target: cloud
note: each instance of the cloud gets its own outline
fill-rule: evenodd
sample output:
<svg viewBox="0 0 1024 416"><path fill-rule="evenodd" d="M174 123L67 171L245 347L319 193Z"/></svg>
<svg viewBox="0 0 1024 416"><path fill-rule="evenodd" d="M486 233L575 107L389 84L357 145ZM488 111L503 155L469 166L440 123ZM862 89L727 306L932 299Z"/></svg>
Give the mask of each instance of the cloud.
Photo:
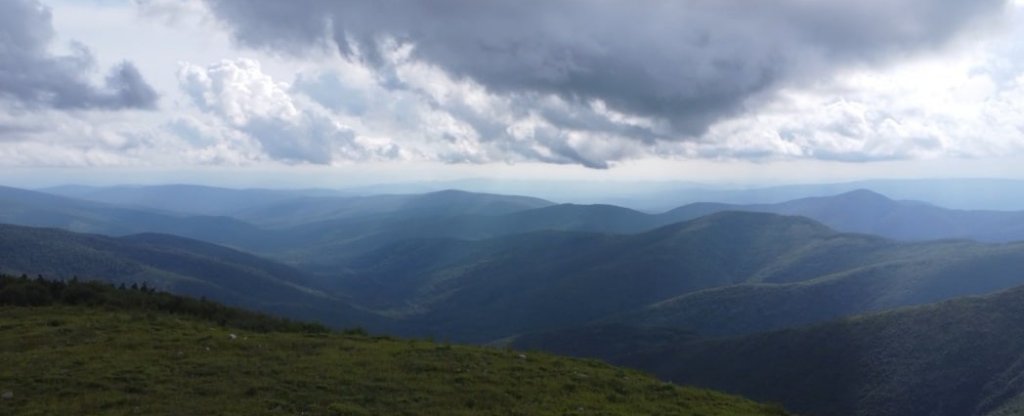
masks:
<svg viewBox="0 0 1024 416"><path fill-rule="evenodd" d="M218 117L228 126L256 140L270 159L293 163L329 164L335 160L356 161L395 157L399 152L393 144L376 145L357 139L355 133L318 105L292 96L287 85L277 82L263 72L258 62L250 59L224 60L225 61L205 67L185 63L180 67L178 75L181 88L201 110Z"/></svg>
<svg viewBox="0 0 1024 416"><path fill-rule="evenodd" d="M300 74L291 87L292 94L305 96L331 110L334 117L341 118L362 136L382 137L401 145L411 157L448 163L537 162L560 164L578 164L595 168L607 168L610 162L639 154L636 145L621 135L638 131L644 134L652 127L614 113L599 106L575 106L555 96L510 96L494 93L469 79L455 79L436 66L409 59L402 47L386 51L381 58L386 70L380 71L361 62L343 62L335 69Z"/></svg>
<svg viewBox="0 0 1024 416"><path fill-rule="evenodd" d="M417 2L396 0L362 1L310 0L284 3L277 1L208 0L215 14L233 28L236 38L247 44L292 53L335 44L344 55L386 68L388 42L412 45L411 57L437 66L454 78L469 78L494 93L510 96L551 95L586 108L596 101L612 110L628 115L665 120L672 128L671 135L642 131L635 135L647 141L653 134L660 140L690 139L703 135L714 123L747 112L749 101L790 86L812 83L843 68L879 64L940 46L1005 9L1006 0L911 0L823 1L785 0L766 2L735 0L650 1L642 4L605 0L471 2L452 0ZM551 118L560 125L574 126L579 119Z"/></svg>
<svg viewBox="0 0 1024 416"><path fill-rule="evenodd" d="M1007 3L995 0L908 0L650 1L639 5L611 0L492 2L313 1L147 0L100 6L55 2L53 24L47 9L31 1L0 2L0 152L6 165L117 166L238 166L347 165L353 162L422 162L452 164L561 164L600 169L631 166L651 159L772 162L810 159L847 162L1024 155L1024 42L1024 7L1017 6L1007 34L985 26ZM76 109L152 108L157 96L133 65L97 65L90 46L101 56L130 57L160 86L162 112L66 111ZM60 33L90 44L55 45L54 24ZM131 45L161 45L158 60Z"/></svg>
<svg viewBox="0 0 1024 416"><path fill-rule="evenodd" d="M1007 57L1022 56L1011 52L1016 46L1015 41L1010 43L980 44L969 50L912 63L883 72L854 71L818 88L781 91L778 98L756 112L716 124L702 140L685 148L691 157L782 158L799 158L851 162L953 158L970 159L1019 155L1024 153L1024 141L1020 140L1024 127L1024 66L1019 63L1013 68L999 63ZM1021 39L1024 29L1019 27L1010 39Z"/></svg>
<svg viewBox="0 0 1024 416"><path fill-rule="evenodd" d="M26 108L87 109L115 110L132 108L143 109L154 109L159 95L145 81L131 62L124 62L111 68L102 85L96 85L88 79L88 72L94 65L94 60L88 48L80 44L72 44L70 55L52 55L48 49L55 36L49 9L35 0L11 0L0 2L0 98L12 101Z"/></svg>

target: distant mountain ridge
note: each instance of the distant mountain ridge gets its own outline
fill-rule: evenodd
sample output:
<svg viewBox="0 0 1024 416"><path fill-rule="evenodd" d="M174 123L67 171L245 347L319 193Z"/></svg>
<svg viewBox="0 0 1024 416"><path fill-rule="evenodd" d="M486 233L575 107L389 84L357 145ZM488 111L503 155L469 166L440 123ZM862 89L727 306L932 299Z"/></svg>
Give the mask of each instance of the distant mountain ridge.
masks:
<svg viewBox="0 0 1024 416"><path fill-rule="evenodd" d="M399 318L410 331L482 343L523 332L566 328L596 322L673 327L703 335L744 334L819 322L834 318L1000 290L1023 284L1024 244L986 244L956 240L921 243L902 243L869 235L840 233L810 219L749 212L723 212L637 234L615 235L560 231L544 231L477 241L442 239L409 240L384 246L352 260L335 289L361 300L364 306Z"/></svg>
<svg viewBox="0 0 1024 416"><path fill-rule="evenodd" d="M40 189L41 192L77 199L132 208L188 215L229 216L239 211L255 206L266 205L291 199L309 197L346 196L343 192L320 189L277 190L271 189L237 189L185 184L171 184L167 185L94 187L86 186L60 186Z"/></svg>
<svg viewBox="0 0 1024 416"><path fill-rule="evenodd" d="M554 205L550 201L530 197L477 193L454 190L444 190L420 194L353 195L338 191L312 189L298 190L235 189L190 185L160 185L154 186L82 187L69 186L42 189L46 193L122 207L198 216L228 216L258 225L279 227L362 216L389 214L408 217L443 216L462 214L500 215L516 211Z"/></svg>
<svg viewBox="0 0 1024 416"><path fill-rule="evenodd" d="M705 334L742 334L816 322L826 319L1004 289L1018 283L1019 246L987 246L963 241L908 245L869 236L838 234L811 220L760 213L721 212L735 207L703 203L653 215L615 206L560 204L527 198L447 191L415 196L393 196L350 200L341 218L276 229L261 228L229 217L185 217L3 188L0 199L13 202L0 209L0 217L7 221L118 235L152 232L171 233L224 245L273 258L304 271L307 286L399 319L406 334L438 334L480 342L517 334L601 321L677 327ZM824 215L839 207L857 207L856 219L869 218L878 210L941 209L922 204L892 201L864 190L834 197L802 200L767 208ZM986 278L969 283L963 279L973 268L987 267ZM568 308L561 299L576 297L586 300L584 308ZM712 307L718 301L738 304L727 315ZM390 211L373 215L369 213L384 206ZM285 210L283 219L302 211ZM819 301L837 295L836 302Z"/></svg>
<svg viewBox="0 0 1024 416"><path fill-rule="evenodd" d="M26 226L59 228L71 231L119 236L148 232L167 233L200 240L224 244L233 241L251 241L263 237L262 230L252 225L233 218L220 216L187 216L125 207L0 186L0 223Z"/></svg>
<svg viewBox="0 0 1024 416"><path fill-rule="evenodd" d="M24 205L23 214L11 214L11 208L0 210L0 221L30 226L52 226L79 231L121 235L146 231L177 234L260 253L321 273L345 267L344 263L354 255L394 242L417 238L452 238L476 240L543 230L578 231L623 234L637 233L723 211L746 211L805 216L840 231L873 234L904 241L961 238L990 242L1024 241L1024 212L950 210L914 201L894 201L874 192L861 190L828 197L809 198L768 205L691 204L659 214L650 214L611 205L556 204L535 198L448 191L417 195L343 196L294 196L247 208L235 207L234 217L186 217L74 200L48 200L42 193L27 199L27 191L0 189L0 201L4 201L5 192L17 191L14 206ZM150 188L139 188L143 196L157 191ZM216 192L216 188L199 188L204 192ZM227 195L248 191L226 190Z"/></svg>
<svg viewBox="0 0 1024 416"><path fill-rule="evenodd" d="M718 211L737 210L774 213L809 217L840 231L855 232L878 235L894 239L914 241L955 238L975 239L979 241L1000 242L1024 240L1024 211L971 211L946 209L916 201L894 201L880 194L866 190L859 190L828 197L819 197L800 199L782 203L762 205L691 204L668 212L676 217L699 216Z"/></svg>
<svg viewBox="0 0 1024 416"><path fill-rule="evenodd" d="M371 326L380 321L372 314L349 306L344 300L329 295L311 286L312 278L299 270L248 254L211 244L170 235L142 234L117 238L98 235L82 234L53 229L0 225L0 272L41 274L55 278L103 278L115 283L136 284L147 283L150 287L198 297L203 296L236 306L241 306L304 320L315 320L336 326L361 324Z"/></svg>
<svg viewBox="0 0 1024 416"><path fill-rule="evenodd" d="M141 206L128 207L0 187L0 221L105 234L99 235L0 224L0 271L86 277L105 276L115 282L148 281L154 286L301 319L312 319L338 326L362 325L396 334L475 343L493 343L597 357L651 371L669 380L718 388L784 404L805 414L1004 416L1024 411L1024 350L1019 329L1008 327L1024 321L1020 306L1024 273L1024 228L1024 212L952 210L914 201L896 201L868 190L761 205L692 204L654 215L612 205L555 204L536 198L448 191L417 195L350 196L274 194L253 206L231 206L230 197L198 209L231 208L234 216L196 216ZM1004 293L978 298L948 300L1010 289Z"/></svg>

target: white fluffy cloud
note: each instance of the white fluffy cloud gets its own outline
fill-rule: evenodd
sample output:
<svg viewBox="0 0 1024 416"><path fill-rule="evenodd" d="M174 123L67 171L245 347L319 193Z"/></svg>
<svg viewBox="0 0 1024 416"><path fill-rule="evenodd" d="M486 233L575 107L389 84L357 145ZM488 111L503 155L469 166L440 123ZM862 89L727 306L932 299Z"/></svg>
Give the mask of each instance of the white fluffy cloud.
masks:
<svg viewBox="0 0 1024 416"><path fill-rule="evenodd" d="M951 53L926 57L882 71L856 70L847 72L814 88L784 90L768 103L742 116L716 124L700 143L688 147L697 156L717 155L739 157L800 158L847 161L904 160L948 158L983 158L1024 154L1024 49L1018 40L1024 38L1024 13L1018 12L1013 30L1004 38L975 44Z"/></svg>
<svg viewBox="0 0 1024 416"><path fill-rule="evenodd" d="M178 72L181 87L202 111L219 117L224 123L258 142L263 151L272 159L290 163L328 164L336 160L367 160L400 157L400 149L392 143L376 143L357 138L356 133L319 105L291 95L287 85L277 82L262 72L258 62L247 59L226 60L206 67L184 63Z"/></svg>
<svg viewBox="0 0 1024 416"><path fill-rule="evenodd" d="M372 39L341 39L338 33L312 33L318 52L298 54L228 43L229 34L246 35L223 25L202 1L136 0L138 9L105 14L105 26L83 25L71 38L111 28L112 33L87 40L98 56L131 59L162 97L160 111L141 113L7 106L0 109L0 153L6 166L173 166L328 165L405 161L454 164L539 163L605 168L643 159L860 162L1024 155L1024 6L1010 6L1008 27L960 38L937 26L928 26L939 35L920 38L892 28L891 38L914 40L888 51L885 39L872 40L885 65L861 56L857 44L842 44L846 64L829 64L830 71L800 72L796 60L788 63L787 77L771 80L770 87L728 95L711 117L699 117L696 129L679 128L688 119L667 115L673 110L658 107L660 92L672 95L664 101L679 104L681 96L692 93L704 103L733 88L725 81L700 90L701 81L727 76L730 61L715 61L715 56L736 57L728 42L749 39L746 31L716 26L707 41L717 52L701 52L696 65L707 70L723 65L724 70L688 78L685 52L648 61L579 60L615 49L637 59L650 54L643 44L591 45L577 55L558 45L575 45L581 38L572 32L545 44L541 55L529 55L529 48L476 51L465 56L447 45L448 28L426 38L377 30ZM119 47L123 28L168 25L169 30L136 30L142 43L167 45L166 52L182 63L176 67L161 51L160 59L149 59L140 48ZM515 67L544 69L502 84L511 67L491 66L522 59ZM617 32L589 26L563 10L558 15L594 32L595 39L612 39ZM499 46L522 35L515 26L505 25L492 41ZM631 39L674 30L673 28L622 28ZM84 9L74 1L74 13L60 13L62 5L54 5L55 23L72 21ZM198 51L205 30L217 40L215 48ZM644 68L655 70L652 79L637 79L639 89L630 89L633 75L646 73ZM986 16L998 7L994 0L976 12ZM602 63L588 79L587 67L559 66ZM177 39L169 34L187 26L190 35ZM931 24L950 17L941 12L925 20ZM275 24L281 35L301 33ZM487 33L488 27L450 27ZM84 78L86 85L100 86L103 80ZM476 59L491 53L501 55L501 60ZM817 18L805 16L811 34ZM249 45L267 42L243 36ZM759 53L770 64L770 49ZM804 46L819 40L801 37ZM850 1L842 7L864 8ZM808 73L814 78L793 80Z"/></svg>

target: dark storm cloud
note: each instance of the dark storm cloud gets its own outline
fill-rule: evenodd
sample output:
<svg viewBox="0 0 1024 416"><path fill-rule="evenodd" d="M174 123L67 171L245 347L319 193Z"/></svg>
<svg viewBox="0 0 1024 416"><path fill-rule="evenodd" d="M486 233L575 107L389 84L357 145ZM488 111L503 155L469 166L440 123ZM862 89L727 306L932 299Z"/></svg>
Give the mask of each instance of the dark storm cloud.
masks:
<svg viewBox="0 0 1024 416"><path fill-rule="evenodd" d="M208 0L217 16L231 26L240 42L295 54L334 42L344 54L372 63L382 64L380 41L387 38L416 45L413 56L441 67L451 75L471 78L494 92L505 94L554 94L572 103L598 99L619 112L667 120L678 135L699 136L715 121L740 113L748 99L790 85L816 81L840 67L881 63L943 44L974 25L1005 10L1006 0L779 0L775 1L721 0L658 1L564 0L475 1L465 0L408 1L392 0L358 1L315 0ZM562 120L574 124L583 120L578 117ZM649 141L649 131L638 135Z"/></svg>
<svg viewBox="0 0 1024 416"><path fill-rule="evenodd" d="M86 73L94 66L93 56L84 45L72 44L72 53L64 56L53 55L47 49L55 36L49 10L41 4L32 0L5 0L0 3L0 98L7 98L27 107L50 107L60 109L97 109L154 108L158 97L157 93L143 79L136 68L129 62L121 63L110 70L102 86L93 85L86 77Z"/></svg>

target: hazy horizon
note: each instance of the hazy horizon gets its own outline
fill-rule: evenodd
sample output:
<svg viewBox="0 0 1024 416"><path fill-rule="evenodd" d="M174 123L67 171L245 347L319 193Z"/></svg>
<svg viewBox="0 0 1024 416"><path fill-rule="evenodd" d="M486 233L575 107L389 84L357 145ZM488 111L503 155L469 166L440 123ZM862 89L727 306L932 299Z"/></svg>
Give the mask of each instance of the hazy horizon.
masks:
<svg viewBox="0 0 1024 416"><path fill-rule="evenodd" d="M92 183L60 182L31 186L4 183L0 185L76 197L86 196L90 193L113 189L153 189L171 192L187 187L194 187L235 191L305 192L318 196L355 196L420 194L450 190L492 194L529 196L545 199L555 203L602 204L616 205L648 212L662 212L688 204L702 202L744 204L771 204L812 197L828 197L858 190L869 190L895 200L919 201L950 209L1009 211L1024 211L1024 195L1014 191L1024 186L1023 180L984 178L913 179L881 179L839 182L801 183L776 185L722 184L676 181L620 181L512 179L466 178L449 180L401 181L367 184L339 184L314 187L292 186L236 186L195 182L131 183Z"/></svg>

